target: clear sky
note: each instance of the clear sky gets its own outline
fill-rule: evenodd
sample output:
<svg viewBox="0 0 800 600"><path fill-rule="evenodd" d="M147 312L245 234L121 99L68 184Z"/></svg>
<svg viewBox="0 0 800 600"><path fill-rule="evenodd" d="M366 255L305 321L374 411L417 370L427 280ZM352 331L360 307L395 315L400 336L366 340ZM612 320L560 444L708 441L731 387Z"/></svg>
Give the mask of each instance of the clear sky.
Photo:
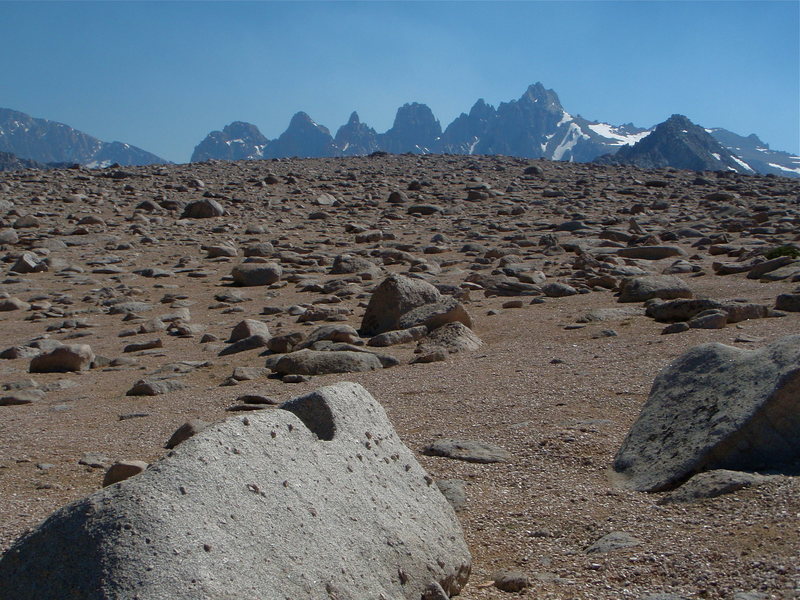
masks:
<svg viewBox="0 0 800 600"><path fill-rule="evenodd" d="M195 145L209 133L237 119L255 124L271 140L284 131L293 113L302 110L335 133L353 110L380 133L391 127L397 107L411 100L428 104L444 127L481 97L493 105L520 97L529 84L539 81L557 92L566 110L589 119L649 127L677 112L706 127L723 127L740 134L756 133L774 149L800 153L800 1L657 1L421 2L0 2L1 106L65 123L107 141L126 141L173 161L187 162Z"/></svg>

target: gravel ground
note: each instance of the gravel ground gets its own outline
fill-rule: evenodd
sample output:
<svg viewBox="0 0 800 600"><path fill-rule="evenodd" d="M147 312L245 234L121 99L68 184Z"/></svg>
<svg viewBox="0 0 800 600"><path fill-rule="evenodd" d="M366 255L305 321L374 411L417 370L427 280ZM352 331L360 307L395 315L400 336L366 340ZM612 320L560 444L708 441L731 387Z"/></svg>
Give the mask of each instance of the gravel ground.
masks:
<svg viewBox="0 0 800 600"><path fill-rule="evenodd" d="M520 244L515 234L534 241L556 224L578 218L598 230L604 221L626 230L632 207L668 194L671 209L634 211L638 224L654 234L685 225L704 229L706 235L723 232L703 194L737 185L732 205L752 211L767 203L773 233L732 232L731 243L753 248L798 239L797 184L780 178L743 177L693 185L694 172L649 173L628 168L544 163L546 178L532 182L521 176L527 161L499 158L402 156L377 159L316 160L130 168L128 178L106 178L86 170L10 174L0 177L0 197L17 205L0 226L9 227L19 215L36 214L40 227L17 230L23 240L5 247L0 290L35 305L27 311L0 312L0 350L45 335L53 339L90 344L97 355L119 357L125 344L161 337L164 347L133 353L134 364L66 374L27 374L28 359L0 360L0 384L31 378L48 390L44 399L21 406L0 406L0 551L59 507L99 488L104 472L77 463L89 451L117 459L157 460L173 430L190 418L222 420L238 395L256 392L282 401L338 380L362 383L385 407L400 436L434 477L465 480L468 502L459 516L474 558L473 574L461 597L468 599L506 598L510 595L490 585L497 570L512 569L526 573L532 585L516 595L540 599L639 598L662 591L693 598L773 598L800 598L800 478L782 475L758 487L690 504L657 505L661 495L623 491L610 484L609 467L660 369L692 346L711 341L754 348L800 329L800 313L662 336L663 325L641 315L583 324L579 320L591 309L623 307L610 289L532 303L524 295L522 308L501 308L508 299L472 291L466 305L483 345L480 350L451 356L444 362L409 365L415 344L387 348L403 365L374 372L319 376L306 383L288 384L265 378L221 387L235 366L264 366L258 350L218 357L221 342L200 343L201 334L184 338L157 332L119 338L119 332L141 324L104 311L102 298L125 297L154 304L144 319L172 312L182 304L159 303L166 293L184 295L193 320L223 341L241 318L263 318L273 334L312 330L285 312L264 317L262 308L332 300L330 294L301 292L293 280L284 287L230 288L224 279L240 258L207 259L200 246L228 241L240 248L255 241L271 241L280 250L308 258L407 245L415 257L439 264L435 282L461 284L472 270L487 273L497 266L497 256L483 264L458 249L469 240L535 261L551 281L571 281L573 252L544 255L541 246ZM717 276L710 265L721 258L691 247L693 239L664 242L679 245L700 272L680 275L700 297L744 300L773 306L777 295L797 289L797 282L748 280L744 274ZM497 444L512 453L510 462L483 465L421 455L422 447L440 437L468 438ZM231 214L217 219L180 221L176 212L135 210L137 203L160 196L185 201L202 197L202 189L215 191ZM186 360L210 362L184 376L188 389L153 397L126 397L133 382L165 364ZM390 190L406 188L411 178L431 182L415 199L459 210L418 219L384 204ZM82 268L16 276L7 271L19 251L49 245L51 257ZM308 278L322 283L342 277L326 273L331 262L299 265L283 254L284 279ZM593 542L613 531L627 532L641 543L599 555L585 552ZM335 305L353 310L345 322L358 327L372 281L357 282L361 294L339 298ZM499 190L517 189L482 202L464 202L464 187L477 177ZM394 239L358 244L348 227L356 222L391 233ZM315 206L313 200L322 190L344 199L340 207ZM68 317L86 319L90 328L45 330ZM244 303L219 305L213 295L232 291L251 298ZM169 278L148 278L132 273L147 266L171 270ZM296 179L271 187L258 184L269 171ZM103 220L75 236L79 217L92 214ZM439 252L424 251L436 232L451 240ZM667 191L642 185L642 179L660 177L671 182ZM673 260L629 262L659 272ZM87 238L89 244L60 247L53 240ZM119 268L119 272L98 273L98 259ZM266 226L265 233L244 233L252 222ZM551 198L541 192L547 189L565 189L564 196ZM407 272L409 264L388 264L386 271ZM562 241L591 236L561 231ZM205 187L177 188L198 177ZM308 218L314 211L325 211L327 218ZM613 328L615 337L596 336Z"/></svg>

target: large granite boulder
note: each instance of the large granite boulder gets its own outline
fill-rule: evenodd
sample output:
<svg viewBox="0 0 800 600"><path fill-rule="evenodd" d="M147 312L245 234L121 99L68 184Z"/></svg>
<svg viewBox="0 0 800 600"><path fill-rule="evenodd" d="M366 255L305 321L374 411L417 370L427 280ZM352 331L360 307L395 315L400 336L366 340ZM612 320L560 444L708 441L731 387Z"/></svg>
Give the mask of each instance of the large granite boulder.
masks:
<svg viewBox="0 0 800 600"><path fill-rule="evenodd" d="M672 275L649 275L624 279L620 287L619 302L643 302L655 298L667 300L682 298L693 298L693 293L690 287L679 277Z"/></svg>
<svg viewBox="0 0 800 600"><path fill-rule="evenodd" d="M716 343L701 345L691 349L663 370L655 379L648 399L617 454L613 466L621 486L641 491L658 491L672 488L696 473L713 469L748 470L771 469L800 459L800 334L777 340L759 350L751 351Z"/></svg>
<svg viewBox="0 0 800 600"><path fill-rule="evenodd" d="M370 352L348 351L344 350L336 351L319 351L307 349L302 349L282 356L275 364L274 371L282 375L292 374L309 375L317 375L335 373L361 372L382 369L383 365L376 355Z"/></svg>
<svg viewBox="0 0 800 600"><path fill-rule="evenodd" d="M394 431L382 407L359 384L339 383L286 402L277 409L224 420L195 434L141 474L101 490L54 513L42 525L18 540L0 560L0 587L4 600L47 598L92 600L104 598L175 599L217 598L319 600L325 598L355 599L382 598L418 600L427 586L438 583L449 596L457 594L469 576L471 559L453 510L435 484Z"/></svg>
<svg viewBox="0 0 800 600"><path fill-rule="evenodd" d="M438 289L428 282L418 279L413 279L393 273L376 287L371 297L361 323L360 331L363 336L373 336L386 331L403 328L398 325L401 316L415 308L437 302L442 298Z"/></svg>
<svg viewBox="0 0 800 600"><path fill-rule="evenodd" d="M29 372L34 373L61 372L76 372L90 369L96 356L88 344L59 344L50 351L46 351L32 359L29 366Z"/></svg>
<svg viewBox="0 0 800 600"><path fill-rule="evenodd" d="M468 327L472 328L472 319L462 304L452 296L444 296L438 301L417 307L403 314L397 321L397 329L408 329L422 325L431 331L449 323L459 322Z"/></svg>
<svg viewBox="0 0 800 600"><path fill-rule="evenodd" d="M209 198L204 198L190 202L186 205L181 216L184 218L198 219L220 217L225 214L225 209L216 200Z"/></svg>
<svg viewBox="0 0 800 600"><path fill-rule="evenodd" d="M357 255L349 254L340 254L335 257L330 270L330 274L342 274L367 273L374 278L380 276L382 270L377 265L365 258Z"/></svg>
<svg viewBox="0 0 800 600"><path fill-rule="evenodd" d="M280 280L283 272L281 266L276 263L263 263L247 262L235 266L232 270L231 274L234 284L240 286L268 286Z"/></svg>
<svg viewBox="0 0 800 600"><path fill-rule="evenodd" d="M466 351L473 351L479 349L482 345L482 340L470 329L460 322L453 322L442 326L436 329L420 340L417 348L415 352L424 354L432 351L437 348L443 349L448 353L456 353Z"/></svg>

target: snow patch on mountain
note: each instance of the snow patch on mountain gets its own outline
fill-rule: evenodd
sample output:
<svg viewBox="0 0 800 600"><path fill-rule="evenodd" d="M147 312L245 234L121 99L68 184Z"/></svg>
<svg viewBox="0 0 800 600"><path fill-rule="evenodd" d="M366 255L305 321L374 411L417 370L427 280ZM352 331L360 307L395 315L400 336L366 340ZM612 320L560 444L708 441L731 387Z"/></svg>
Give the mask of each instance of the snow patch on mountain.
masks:
<svg viewBox="0 0 800 600"><path fill-rule="evenodd" d="M767 163L772 167L778 169L782 171L790 173L794 173L800 175L800 168L793 168L785 167L785 166L774 163Z"/></svg>
<svg viewBox="0 0 800 600"><path fill-rule="evenodd" d="M738 164L746 170L754 173L755 171L751 166L732 153L731 158Z"/></svg>
<svg viewBox="0 0 800 600"><path fill-rule="evenodd" d="M568 112L564 111L561 119L556 125L556 127L559 127L573 120L573 117Z"/></svg>
<svg viewBox="0 0 800 600"><path fill-rule="evenodd" d="M616 143L612 144L617 146L628 145L633 145L650 134L653 130L647 130L636 133L624 133L618 128L606 123L588 124L588 128L600 136L608 139L615 140Z"/></svg>
<svg viewBox="0 0 800 600"><path fill-rule="evenodd" d="M571 122L565 135L560 143L553 152L553 160L562 160L567 152L570 152L581 139L589 139L589 136L585 134L577 124L573 122Z"/></svg>

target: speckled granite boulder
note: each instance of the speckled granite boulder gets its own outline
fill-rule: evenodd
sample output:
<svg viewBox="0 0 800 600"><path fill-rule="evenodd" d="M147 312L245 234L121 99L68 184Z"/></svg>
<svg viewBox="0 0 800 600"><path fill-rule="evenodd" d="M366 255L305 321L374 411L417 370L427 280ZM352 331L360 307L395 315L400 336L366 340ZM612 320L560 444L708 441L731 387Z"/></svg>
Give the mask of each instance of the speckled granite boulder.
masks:
<svg viewBox="0 0 800 600"><path fill-rule="evenodd" d="M142 473L101 490L54 513L46 522L16 542L0 561L0 585L4 600L47 598L92 600L101 598L176 599L218 598L318 600L324 598L383 598L419 600L427 586L438 583L449 596L457 594L469 576L471 559L453 509L394 431L382 407L358 384L340 382L285 403L278 409L232 418L203 429Z"/></svg>

